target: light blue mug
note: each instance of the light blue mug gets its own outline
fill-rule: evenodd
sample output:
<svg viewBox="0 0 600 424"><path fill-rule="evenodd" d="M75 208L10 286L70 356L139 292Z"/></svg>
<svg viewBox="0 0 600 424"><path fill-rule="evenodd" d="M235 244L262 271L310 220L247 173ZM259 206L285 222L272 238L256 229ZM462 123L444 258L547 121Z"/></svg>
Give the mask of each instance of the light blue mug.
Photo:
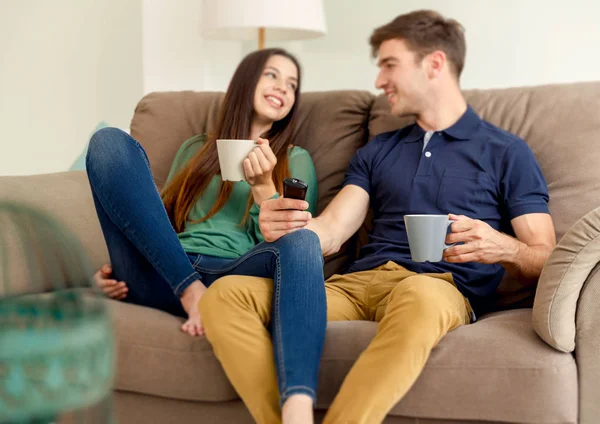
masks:
<svg viewBox="0 0 600 424"><path fill-rule="evenodd" d="M416 262L438 262L442 260L444 250L456 244L446 245L445 240L448 230L448 226L455 221L449 219L448 215L422 214L417 214L413 215L405 215L404 218L412 260Z"/></svg>

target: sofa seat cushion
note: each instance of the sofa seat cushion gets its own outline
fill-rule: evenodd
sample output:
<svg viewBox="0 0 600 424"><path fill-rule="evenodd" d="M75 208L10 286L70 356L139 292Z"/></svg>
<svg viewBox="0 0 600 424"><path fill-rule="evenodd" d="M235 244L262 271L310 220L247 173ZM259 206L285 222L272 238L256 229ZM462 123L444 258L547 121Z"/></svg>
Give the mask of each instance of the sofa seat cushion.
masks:
<svg viewBox="0 0 600 424"><path fill-rule="evenodd" d="M491 314L470 325L459 328L447 335L433 351L422 374L408 393L391 411L391 415L429 419L479 420L512 423L576 423L578 407L578 384L576 364L573 355L556 351L541 340L532 328L531 309L519 309ZM328 324L327 335L322 363L318 400L321 407L329 405L351 366L376 333L377 325L371 322L332 322Z"/></svg>
<svg viewBox="0 0 600 424"><path fill-rule="evenodd" d="M576 423L578 399L576 364L572 355L556 351L540 340L531 326L531 309L494 313L471 325L454 330L435 348L423 373L408 394L392 411L392 415L420 418L514 422L549 422ZM193 338L179 331L182 319L148 308L110 301L114 313L118 344L116 389L183 400L222 401L236 399L237 395L227 379L205 338ZM370 322L330 322L328 328L320 374L318 408L327 408L351 366L376 333L377 324Z"/></svg>
<svg viewBox="0 0 600 424"><path fill-rule="evenodd" d="M236 392L230 384L213 352L210 344L205 337L191 337L180 330L183 319L158 310L117 301L110 300L117 341L117 371L115 389L184 400L222 401L238 399Z"/></svg>

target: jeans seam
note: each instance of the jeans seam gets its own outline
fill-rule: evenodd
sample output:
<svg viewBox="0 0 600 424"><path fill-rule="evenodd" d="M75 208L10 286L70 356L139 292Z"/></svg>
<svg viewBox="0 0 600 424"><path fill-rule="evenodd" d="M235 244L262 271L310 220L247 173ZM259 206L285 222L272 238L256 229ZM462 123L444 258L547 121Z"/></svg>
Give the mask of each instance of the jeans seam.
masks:
<svg viewBox="0 0 600 424"><path fill-rule="evenodd" d="M279 369L279 374L281 381L281 388L285 393L287 381L285 374L285 362L283 348L282 331L280 323L280 287L282 282L281 279L281 271L279 253L277 250L276 255L276 278L277 276L275 287L275 312L276 316L275 325L275 330L277 334L279 342L277 347L280 359L281 360L276 362Z"/></svg>
<svg viewBox="0 0 600 424"><path fill-rule="evenodd" d="M202 254L198 254L195 260L192 264L192 266L197 272L196 268L201 261L203 256Z"/></svg>
<svg viewBox="0 0 600 424"><path fill-rule="evenodd" d="M252 251L249 255L244 255L237 259L226 267L218 270L211 269L200 267L195 267L197 271L210 274L215 274L224 273L232 270L242 262L254 256L262 253L269 252L274 253L278 259L279 252L277 248L269 247L265 247Z"/></svg>
<svg viewBox="0 0 600 424"><path fill-rule="evenodd" d="M142 155L142 156L153 179L154 179L154 177L149 160L145 151L139 142L134 138L130 136L132 140L134 140L136 146Z"/></svg>

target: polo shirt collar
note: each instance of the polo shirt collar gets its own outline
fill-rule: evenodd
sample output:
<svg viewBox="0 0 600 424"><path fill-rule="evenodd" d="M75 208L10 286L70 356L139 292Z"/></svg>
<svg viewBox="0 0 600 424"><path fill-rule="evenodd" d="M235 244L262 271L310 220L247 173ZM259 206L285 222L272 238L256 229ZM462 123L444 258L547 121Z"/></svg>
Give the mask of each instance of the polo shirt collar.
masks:
<svg viewBox="0 0 600 424"><path fill-rule="evenodd" d="M456 123L450 127L443 131L445 133L451 137L455 139L462 140L470 139L481 123L481 119L469 105L466 111Z"/></svg>
<svg viewBox="0 0 600 424"><path fill-rule="evenodd" d="M481 123L481 119L469 105L466 111L457 122L450 127L442 131L453 139L460 140L466 140L471 138ZM409 133L404 139L405 142L415 142L421 140L424 136L426 132L416 122Z"/></svg>
<svg viewBox="0 0 600 424"><path fill-rule="evenodd" d="M406 143L415 142L420 140L423 139L425 132L416 122L413 126L413 127L406 137L404 138L404 142Z"/></svg>

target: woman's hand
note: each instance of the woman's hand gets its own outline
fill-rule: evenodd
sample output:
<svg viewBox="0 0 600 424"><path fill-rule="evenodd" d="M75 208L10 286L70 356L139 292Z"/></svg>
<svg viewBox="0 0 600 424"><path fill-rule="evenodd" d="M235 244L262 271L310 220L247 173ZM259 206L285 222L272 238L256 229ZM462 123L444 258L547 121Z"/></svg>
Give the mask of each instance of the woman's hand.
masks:
<svg viewBox="0 0 600 424"><path fill-rule="evenodd" d="M101 267L101 269L94 274L94 280L96 284L104 293L107 297L117 300L121 300L125 298L127 294L128 290L126 283L122 281L120 282L112 278L112 269L110 265L106 264Z"/></svg>
<svg viewBox="0 0 600 424"><path fill-rule="evenodd" d="M254 149L243 162L243 164L246 180L251 186L274 186L272 179L272 172L278 160L269 145L269 141L262 138L258 138L257 145Z"/></svg>

